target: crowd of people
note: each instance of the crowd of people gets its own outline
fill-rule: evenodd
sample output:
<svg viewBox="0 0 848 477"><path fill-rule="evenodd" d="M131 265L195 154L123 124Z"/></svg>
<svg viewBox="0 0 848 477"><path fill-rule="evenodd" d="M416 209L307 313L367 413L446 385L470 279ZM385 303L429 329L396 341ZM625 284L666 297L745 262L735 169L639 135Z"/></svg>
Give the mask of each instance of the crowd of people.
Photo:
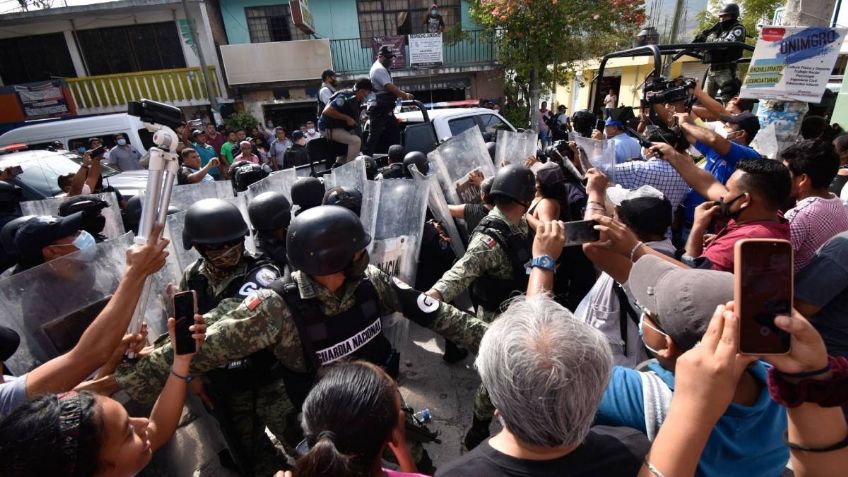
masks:
<svg viewBox="0 0 848 477"><path fill-rule="evenodd" d="M696 102L656 104L631 121L611 106L600 128L591 112L553 114L542 104L544 150L521 165L495 164L490 178L475 168L466 179L476 193L449 207L449 214L467 224L467 250L456 257L447 228L432 212L423 223L417 275L410 285L370 263L371 232L363 227L364 191L349 187L326 188L320 177L301 178L287 191L263 192L247 201L247 218L234 204L216 197L195 202L185 212L181 246L201 256L184 270L176 289L196 291L195 353L176 354L174 318L165 322L170 336L149 344L145 331L125 335L147 279L165 266L168 244L158 223L146 243L129 248L121 283L68 352L30 370L5 369L0 390L0 475L135 475L177 431L187 391L198 395L221 424L231 457L226 465L244 475L345 476L460 476L567 475L676 476L781 475L789 463L798 476L841 475L848 464L848 317L848 208L837 195L845 190L848 137L812 118L797 141L769 160L749 146L761 127L748 102L734 98L724 106L696 86L691 93ZM480 383L463 446L467 453L452 462L433 462L411 430L417 426L398 389L400 352L388 337L383 318L395 313L445 338L444 367L474 355ZM237 193L272 173L308 162L305 144L319 137L312 122L301 131L232 130L179 128L180 185L232 179ZM735 243L750 238L787 240L794 250L794 309L773 318L773 326L789 334L791 345L787 354L756 356L739 354L740 322L734 300ZM352 89L336 91L333 72L322 74L320 135L349 146L336 165L362 159L370 180L407 180L436 173L423 153L390 143L385 166L378 170L376 157L360 156L361 138L348 130L359 123L360 104L371 91L378 91L376 110L370 111L371 131L390 128L395 99L412 97L392 84L387 68L392 51L381 51L370 78L358 80ZM84 210L70 209L61 217L25 217L9 221L0 232L4 253L13 258L4 279L98 247L102 205L89 200ZM63 191L76 198L104 191L99 169L103 162L124 170L143 167L143 155L121 140L108 154L93 137L78 173L59 178ZM602 171L568 133L596 139L612 150L615 161ZM28 332L5 324L0 330L0 363L8 362ZM570 223L588 219L597 238L565 246ZM132 417L113 397L119 391L150 409L149 419ZM137 230L140 201L136 196L126 205L127 228ZM16 199L0 185L4 207ZM254 239L256 255L245 249L248 235ZM633 131L644 134L652 144L639 143ZM367 151L385 137L365 141ZM700 167L690 152L704 156Z"/></svg>

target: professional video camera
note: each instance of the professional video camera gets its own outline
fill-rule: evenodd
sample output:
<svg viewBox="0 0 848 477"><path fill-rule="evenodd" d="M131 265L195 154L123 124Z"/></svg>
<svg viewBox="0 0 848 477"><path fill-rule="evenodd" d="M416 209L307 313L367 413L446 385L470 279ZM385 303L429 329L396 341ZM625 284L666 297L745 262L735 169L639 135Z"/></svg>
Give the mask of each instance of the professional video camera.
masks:
<svg viewBox="0 0 848 477"><path fill-rule="evenodd" d="M665 104L676 103L682 101L686 102L687 108L695 102L694 89L697 83L697 79L683 77L667 80L661 76L653 80L648 79L645 84L643 90L644 95L643 100L643 106L658 104Z"/></svg>

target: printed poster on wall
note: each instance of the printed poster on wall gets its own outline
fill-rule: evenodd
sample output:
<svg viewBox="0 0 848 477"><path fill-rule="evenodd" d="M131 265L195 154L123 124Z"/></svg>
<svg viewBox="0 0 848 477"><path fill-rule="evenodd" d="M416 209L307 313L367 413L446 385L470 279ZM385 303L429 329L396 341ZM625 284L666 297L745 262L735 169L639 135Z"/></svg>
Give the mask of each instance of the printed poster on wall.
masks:
<svg viewBox="0 0 848 477"><path fill-rule="evenodd" d="M773 26L763 28L756 45L745 81L742 86L740 96L744 98L769 99L815 103L820 103L839 52L846 28L810 27L791 27Z"/></svg>
<svg viewBox="0 0 848 477"><path fill-rule="evenodd" d="M413 34L409 35L410 65L413 67L429 67L442 65L443 61L443 44L442 33L426 33L422 34Z"/></svg>
<svg viewBox="0 0 848 477"><path fill-rule="evenodd" d="M392 61L391 69L402 69L406 67L405 37L403 34L398 36L389 36L375 37L371 39L372 56L372 60L376 60L378 53L382 46L388 46L395 55Z"/></svg>

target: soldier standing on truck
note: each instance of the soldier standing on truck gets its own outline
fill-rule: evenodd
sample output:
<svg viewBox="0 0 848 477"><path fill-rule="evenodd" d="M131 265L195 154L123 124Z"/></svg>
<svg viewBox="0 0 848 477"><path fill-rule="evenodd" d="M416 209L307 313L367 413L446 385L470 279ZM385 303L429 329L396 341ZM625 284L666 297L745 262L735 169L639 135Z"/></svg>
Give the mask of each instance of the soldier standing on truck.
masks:
<svg viewBox="0 0 848 477"><path fill-rule="evenodd" d="M372 66L369 74L375 96L375 102L368 108L368 114L370 121L370 132L364 150L371 155L386 151L387 145L400 143L400 131L394 113L396 98L407 100L413 100L414 96L399 89L393 82L389 69L395 55L389 46L384 45L379 50L377 59Z"/></svg>

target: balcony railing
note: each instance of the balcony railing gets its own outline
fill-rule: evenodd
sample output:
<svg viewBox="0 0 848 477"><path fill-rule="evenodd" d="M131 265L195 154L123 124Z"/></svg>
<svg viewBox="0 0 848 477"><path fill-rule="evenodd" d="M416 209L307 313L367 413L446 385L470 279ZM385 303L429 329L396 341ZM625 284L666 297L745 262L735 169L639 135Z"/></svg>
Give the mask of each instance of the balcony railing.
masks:
<svg viewBox="0 0 848 477"><path fill-rule="evenodd" d="M196 106L208 104L207 89L199 67L146 71L140 72L72 78L66 79L79 113L96 113L120 111L125 109L127 102L145 98L181 106ZM206 67L212 76L216 96L220 96L219 86L215 73L215 67L210 65Z"/></svg>
<svg viewBox="0 0 848 477"><path fill-rule="evenodd" d="M476 30L472 31L464 31L457 35L444 34L443 53L443 67L459 67L492 64L496 61L497 53L493 35L488 32ZM337 74L356 74L368 72L373 62L373 55L370 45L370 39L354 38L350 39L335 39L330 41L334 69ZM409 68L409 47L407 42L405 49L407 61L405 68Z"/></svg>

